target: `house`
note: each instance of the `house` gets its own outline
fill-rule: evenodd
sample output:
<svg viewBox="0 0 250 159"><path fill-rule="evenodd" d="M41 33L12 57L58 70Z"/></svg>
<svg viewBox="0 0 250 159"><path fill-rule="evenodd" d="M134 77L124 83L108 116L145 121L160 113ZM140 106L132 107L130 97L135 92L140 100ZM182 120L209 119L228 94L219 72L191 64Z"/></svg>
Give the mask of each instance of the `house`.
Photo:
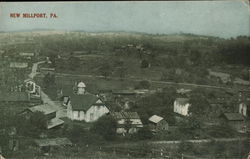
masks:
<svg viewBox="0 0 250 159"><path fill-rule="evenodd" d="M35 83L36 82L32 79L27 79L25 80L24 81L23 86L25 91L29 93L30 93L31 96L40 97L41 95L41 87Z"/></svg>
<svg viewBox="0 0 250 159"><path fill-rule="evenodd" d="M27 68L28 67L28 63L24 62L10 62L10 68L15 68L20 69Z"/></svg>
<svg viewBox="0 0 250 159"><path fill-rule="evenodd" d="M228 74L226 73L213 71L209 69L209 76L212 78L216 78L218 82L219 81L220 81L225 84L230 83L232 80L230 74Z"/></svg>
<svg viewBox="0 0 250 159"><path fill-rule="evenodd" d="M249 117L250 113L250 102L242 102L240 103L239 104L239 113L246 117Z"/></svg>
<svg viewBox="0 0 250 159"><path fill-rule="evenodd" d="M51 105L47 104L40 104L42 105L38 105L33 107L27 108L25 112L27 113L27 116L25 117L29 118L31 114L32 113L37 112L41 112L46 116L47 122L46 128L49 129L59 126L61 126L64 122L64 121L56 117L56 111Z"/></svg>
<svg viewBox="0 0 250 159"><path fill-rule="evenodd" d="M245 117L249 117L250 115L250 92L248 91L240 91L239 93L239 97L238 101L239 105L238 104L239 113L243 115Z"/></svg>
<svg viewBox="0 0 250 159"><path fill-rule="evenodd" d="M185 116L189 116L189 107L192 105L189 103L189 99L187 98L177 98L174 102L174 112L181 115Z"/></svg>
<svg viewBox="0 0 250 159"><path fill-rule="evenodd" d="M234 83L233 81L234 84L243 85L250 86L250 81L247 81L240 78L235 78Z"/></svg>
<svg viewBox="0 0 250 159"><path fill-rule="evenodd" d="M137 112L114 112L110 114L112 115L112 117L116 120L118 125L116 130L117 134L121 134L125 135L127 133L131 134L136 133L139 129L143 127L143 125L139 116Z"/></svg>
<svg viewBox="0 0 250 159"><path fill-rule="evenodd" d="M149 120L149 125L150 129L154 132L165 130L168 130L168 126L169 128L168 124L164 118L157 115L154 115L150 117Z"/></svg>
<svg viewBox="0 0 250 159"><path fill-rule="evenodd" d="M246 127L246 123L243 121L245 120L242 114L238 113L223 113L221 116L223 120L223 122L228 124L229 126L238 131L243 131Z"/></svg>
<svg viewBox="0 0 250 159"><path fill-rule="evenodd" d="M64 94L62 91L64 104L65 105L67 106L67 117L72 120L77 120L81 121L83 120L87 122L91 122L95 121L105 114L109 113L109 109L105 106L104 102L97 96L86 92L86 86L83 82L79 82L77 85L76 92L74 93L72 88L72 93L64 95Z"/></svg>
<svg viewBox="0 0 250 159"><path fill-rule="evenodd" d="M67 146L71 146L73 145L71 141L67 138L47 138L45 139L35 139L34 141L35 143L38 147L40 152L44 154L45 153L51 153L51 151L55 148L63 147Z"/></svg>

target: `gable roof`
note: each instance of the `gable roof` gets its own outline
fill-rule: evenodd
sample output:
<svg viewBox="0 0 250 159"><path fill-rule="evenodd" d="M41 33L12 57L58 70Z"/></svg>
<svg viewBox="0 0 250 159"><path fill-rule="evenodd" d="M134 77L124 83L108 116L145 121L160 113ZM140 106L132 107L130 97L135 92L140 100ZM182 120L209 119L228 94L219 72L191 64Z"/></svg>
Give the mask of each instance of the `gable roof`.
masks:
<svg viewBox="0 0 250 159"><path fill-rule="evenodd" d="M179 105L184 105L188 104L189 100L188 98L176 98L175 102L176 101Z"/></svg>
<svg viewBox="0 0 250 159"><path fill-rule="evenodd" d="M51 105L47 104L40 104L42 105L38 105L27 109L30 110L32 112L41 112L45 114L45 115L50 114L56 112L56 111Z"/></svg>
<svg viewBox="0 0 250 159"><path fill-rule="evenodd" d="M155 115L154 115L150 117L149 120L150 121L154 123L157 123L161 121L162 119L163 121L163 118L159 116Z"/></svg>
<svg viewBox="0 0 250 159"><path fill-rule="evenodd" d="M47 129L50 129L63 124L64 122L64 121L58 118L54 118L52 119L48 122Z"/></svg>
<svg viewBox="0 0 250 159"><path fill-rule="evenodd" d="M243 121L244 119L245 118L241 115L243 114L235 113L224 113L225 118L230 121Z"/></svg>
<svg viewBox="0 0 250 159"><path fill-rule="evenodd" d="M0 101L9 102L26 102L30 101L30 98L28 93L26 92L4 92L0 91Z"/></svg>
<svg viewBox="0 0 250 159"><path fill-rule="evenodd" d="M87 111L92 105L96 105L96 103L99 99L98 97L92 94L86 94L82 95L72 94L74 95L70 96L70 100L71 104L73 110L82 110Z"/></svg>
<svg viewBox="0 0 250 159"><path fill-rule="evenodd" d="M140 118L137 112L114 112L111 114L114 118L119 119L140 119Z"/></svg>

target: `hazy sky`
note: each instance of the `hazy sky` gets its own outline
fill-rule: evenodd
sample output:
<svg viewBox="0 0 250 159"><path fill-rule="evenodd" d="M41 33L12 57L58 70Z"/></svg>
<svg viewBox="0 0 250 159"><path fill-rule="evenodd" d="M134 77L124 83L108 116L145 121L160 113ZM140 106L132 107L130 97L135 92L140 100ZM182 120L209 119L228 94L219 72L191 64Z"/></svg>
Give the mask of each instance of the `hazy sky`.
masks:
<svg viewBox="0 0 250 159"><path fill-rule="evenodd" d="M0 31L26 30L31 29L49 29L72 30L97 31L133 31L151 33L163 33L167 34L176 33L192 33L197 34L218 36L227 38L242 35L250 35L250 15L249 8L245 3L237 1L187 1L177 2L171 1L165 2L161 1L155 2L114 2L110 1L108 2L49 2L51 3L39 2L34 3L27 2L0 3ZM54 19L50 18L35 19L17 18L10 18L10 13L45 13L49 16L50 13L56 13L58 17Z"/></svg>

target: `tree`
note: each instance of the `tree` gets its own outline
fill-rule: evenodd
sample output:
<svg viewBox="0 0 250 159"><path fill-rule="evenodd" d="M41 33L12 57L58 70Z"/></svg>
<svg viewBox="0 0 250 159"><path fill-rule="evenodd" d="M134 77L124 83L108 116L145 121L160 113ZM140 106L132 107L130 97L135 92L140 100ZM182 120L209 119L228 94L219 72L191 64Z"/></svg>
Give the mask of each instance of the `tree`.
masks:
<svg viewBox="0 0 250 159"><path fill-rule="evenodd" d="M94 122L92 127L91 130L93 132L102 136L104 139L109 140L114 140L116 136L117 123L114 118L111 117L113 116L104 116L100 118L95 122Z"/></svg>
<svg viewBox="0 0 250 159"><path fill-rule="evenodd" d="M148 68L150 64L149 63L148 61L144 59L145 60L142 60L141 64L141 68Z"/></svg>
<svg viewBox="0 0 250 159"><path fill-rule="evenodd" d="M49 61L50 61L52 66L55 67L56 67L56 61L57 55L55 53L51 53L50 55L49 53Z"/></svg>
<svg viewBox="0 0 250 159"><path fill-rule="evenodd" d="M105 78L106 80L108 76L111 75L112 72L112 68L110 64L109 63L106 63L102 64L102 65L100 69L101 73Z"/></svg>
<svg viewBox="0 0 250 159"><path fill-rule="evenodd" d="M80 59L76 57L75 57L72 55L71 55L68 60L69 63L68 63L70 70L74 71L78 69L80 66Z"/></svg>
<svg viewBox="0 0 250 159"><path fill-rule="evenodd" d="M127 73L127 68L126 68L123 66L118 68L119 76L121 79L125 78L125 77Z"/></svg>
<svg viewBox="0 0 250 159"><path fill-rule="evenodd" d="M47 127L47 117L41 112L35 112L31 114L30 119L31 124L39 129L46 129Z"/></svg>
<svg viewBox="0 0 250 159"><path fill-rule="evenodd" d="M43 81L45 88L47 88L55 85L55 75L53 74L48 73L44 76Z"/></svg>
<svg viewBox="0 0 250 159"><path fill-rule="evenodd" d="M150 139L154 136L153 135L149 128L150 127L145 126L141 128L140 128L137 133L137 138L141 140L145 140Z"/></svg>
<svg viewBox="0 0 250 159"><path fill-rule="evenodd" d="M189 101L191 105L189 110L192 115L201 116L206 115L206 113L210 105L207 100L207 96L204 91L200 89L197 89L193 91L190 98L190 101Z"/></svg>

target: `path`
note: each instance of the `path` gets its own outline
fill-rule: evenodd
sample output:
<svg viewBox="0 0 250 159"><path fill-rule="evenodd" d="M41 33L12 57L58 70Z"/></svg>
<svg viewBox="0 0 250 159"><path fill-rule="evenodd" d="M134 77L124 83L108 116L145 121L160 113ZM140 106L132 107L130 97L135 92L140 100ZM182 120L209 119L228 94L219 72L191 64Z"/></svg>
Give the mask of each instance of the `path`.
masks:
<svg viewBox="0 0 250 159"><path fill-rule="evenodd" d="M191 140L187 140L183 141L179 140L168 141L164 140L160 141L148 141L149 144L156 145L161 144L168 145L172 145L179 144L184 142L195 143L199 144L200 143L209 143L214 141L217 142L225 142L242 141L246 141L246 140L250 141L250 138L248 137L243 137L239 138L222 138L206 139L201 139ZM126 147L135 146L139 143L133 142L129 143L115 144L113 144L109 146L105 146L108 147L120 146L124 147L124 146Z"/></svg>
<svg viewBox="0 0 250 159"><path fill-rule="evenodd" d="M190 83L179 83L166 81L152 80L144 79L133 77L128 77L126 78L122 78L125 80L129 80L139 82L143 80L147 80L151 82L152 83L158 84L175 85L181 85L186 86L201 87L206 88L221 89L225 89L230 90L234 88L226 87L214 86L210 85L206 85ZM56 76L59 77L80 77L97 78L103 78L103 79L106 77L99 75L78 75L72 74L60 73L56 73ZM108 77L108 79L117 80L121 80L121 78L117 77Z"/></svg>
<svg viewBox="0 0 250 159"><path fill-rule="evenodd" d="M46 93L41 89L41 99L45 105L46 103L50 105L56 110L57 110L57 116L58 118L65 117L66 115L65 109L61 106L60 102L56 102L52 101ZM32 70L30 74L28 76L33 79L37 74L38 65L44 63L45 63L45 61L41 61L39 62L33 63Z"/></svg>
<svg viewBox="0 0 250 159"><path fill-rule="evenodd" d="M41 61L39 62L33 63L32 69L30 74L29 75L28 74L29 78L33 79L37 74L38 65L44 63L45 63L45 61Z"/></svg>

